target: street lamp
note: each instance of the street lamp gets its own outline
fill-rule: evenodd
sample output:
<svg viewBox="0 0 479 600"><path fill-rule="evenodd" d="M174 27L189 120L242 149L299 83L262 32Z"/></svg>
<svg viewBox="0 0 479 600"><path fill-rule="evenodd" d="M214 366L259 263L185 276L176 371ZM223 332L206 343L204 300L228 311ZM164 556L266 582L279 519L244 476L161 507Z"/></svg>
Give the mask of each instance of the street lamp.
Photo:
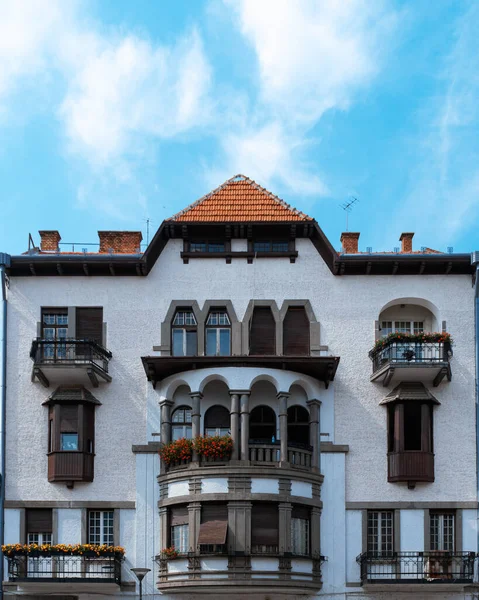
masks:
<svg viewBox="0 0 479 600"><path fill-rule="evenodd" d="M132 568L131 570L135 575L137 578L139 582L139 599L142 600L142 581L147 574L152 569L144 568Z"/></svg>

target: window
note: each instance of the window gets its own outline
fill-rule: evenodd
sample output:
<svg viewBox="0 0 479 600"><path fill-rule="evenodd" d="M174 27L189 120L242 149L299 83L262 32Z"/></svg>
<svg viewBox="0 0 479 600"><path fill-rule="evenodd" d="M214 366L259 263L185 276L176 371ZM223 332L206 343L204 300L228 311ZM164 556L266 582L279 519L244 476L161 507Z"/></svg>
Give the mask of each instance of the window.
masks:
<svg viewBox="0 0 479 600"><path fill-rule="evenodd" d="M26 520L27 542L29 544L52 544L52 509L26 509Z"/></svg>
<svg viewBox="0 0 479 600"><path fill-rule="evenodd" d="M182 438L192 439L192 411L190 407L186 406L181 406L172 413L172 440L175 441Z"/></svg>
<svg viewBox="0 0 479 600"><path fill-rule="evenodd" d="M376 554L388 554L392 553L394 548L393 543L393 511L368 511L367 516L367 548L368 552Z"/></svg>
<svg viewBox="0 0 479 600"><path fill-rule="evenodd" d="M225 407L219 406L213 406L206 411L204 419L205 427L205 435L210 436L220 436L230 434L230 413Z"/></svg>
<svg viewBox="0 0 479 600"><path fill-rule="evenodd" d="M393 332L408 333L422 333L424 330L424 323L417 321L381 321L381 333L382 337L386 337L388 335Z"/></svg>
<svg viewBox="0 0 479 600"><path fill-rule="evenodd" d="M289 307L285 316L283 323L283 354L296 356L301 355L310 355L310 323L304 307L299 306L297 307Z"/></svg>
<svg viewBox="0 0 479 600"><path fill-rule="evenodd" d="M206 356L229 356L231 353L231 324L227 312L223 310L224 311L213 311L209 314L206 325Z"/></svg>
<svg viewBox="0 0 479 600"><path fill-rule="evenodd" d="M388 438L388 448L389 452L406 452L410 451L429 452L433 452L433 428L432 405L423 403L419 401L412 401L408 402L400 402L388 405L388 429L389 433Z"/></svg>
<svg viewBox="0 0 479 600"><path fill-rule="evenodd" d="M113 546L114 544L114 511L100 511L90 510L88 513L88 543L93 544Z"/></svg>
<svg viewBox="0 0 479 600"><path fill-rule="evenodd" d="M310 444L309 433L309 413L304 407L298 406L290 406L287 411L288 417L288 444L309 445Z"/></svg>
<svg viewBox="0 0 479 600"><path fill-rule="evenodd" d="M195 356L197 353L197 323L194 314L191 310L179 310L175 315L172 328L172 352L173 356Z"/></svg>
<svg viewBox="0 0 479 600"><path fill-rule="evenodd" d="M226 542L228 526L228 510L226 504L214 503L203 503L201 510L201 523L199 532L198 543L201 553L224 553L226 549Z"/></svg>
<svg viewBox="0 0 479 600"><path fill-rule="evenodd" d="M262 503L260 504L253 504L251 515L251 551L253 554L278 553L279 525L278 508L276 504Z"/></svg>
<svg viewBox="0 0 479 600"><path fill-rule="evenodd" d="M220 241L199 241L197 242L190 242L189 249L190 252L197 252L220 253L225 253L225 243Z"/></svg>
<svg viewBox="0 0 479 600"><path fill-rule="evenodd" d="M66 344L60 341L66 340L68 331L68 308L44 308L42 311L42 339L55 341L56 343L43 345L43 360L59 360L67 358L67 353Z"/></svg>
<svg viewBox="0 0 479 600"><path fill-rule="evenodd" d="M455 548L454 540L455 538L455 517L454 513L441 513L430 511L430 551L443 551L454 552Z"/></svg>
<svg viewBox="0 0 479 600"><path fill-rule="evenodd" d="M189 549L189 537L188 514L188 510L186 505L172 506L169 513L170 523L170 536L169 545L175 548L178 553L187 553Z"/></svg>
<svg viewBox="0 0 479 600"><path fill-rule="evenodd" d="M78 433L61 433L61 451L78 451Z"/></svg>
<svg viewBox="0 0 479 600"><path fill-rule="evenodd" d="M271 443L276 436L276 416L274 410L267 406L260 406L253 409L250 414L250 437L252 442L267 443Z"/></svg>
<svg viewBox="0 0 479 600"><path fill-rule="evenodd" d="M291 547L292 553L296 555L307 556L310 554L310 517L309 510L304 507L293 507L291 519Z"/></svg>
<svg viewBox="0 0 479 600"><path fill-rule="evenodd" d="M249 342L250 347L249 352L250 355L276 355L276 325L270 306L255 306L250 323Z"/></svg>
<svg viewBox="0 0 479 600"><path fill-rule="evenodd" d="M79 451L78 442L78 412L79 406L75 405L71 406L67 405L60 405L60 451Z"/></svg>
<svg viewBox="0 0 479 600"><path fill-rule="evenodd" d="M253 252L289 252L289 242L281 240L267 240L265 241L257 241L253 243Z"/></svg>

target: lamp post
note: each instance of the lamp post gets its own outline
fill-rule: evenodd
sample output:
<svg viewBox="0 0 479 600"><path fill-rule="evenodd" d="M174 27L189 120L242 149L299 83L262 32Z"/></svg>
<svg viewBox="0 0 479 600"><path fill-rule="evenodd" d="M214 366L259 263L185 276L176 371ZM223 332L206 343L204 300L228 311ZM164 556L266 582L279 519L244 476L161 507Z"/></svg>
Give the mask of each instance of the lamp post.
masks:
<svg viewBox="0 0 479 600"><path fill-rule="evenodd" d="M147 574L152 569L144 568L132 568L131 570L135 575L137 578L139 582L139 599L142 600L142 581Z"/></svg>

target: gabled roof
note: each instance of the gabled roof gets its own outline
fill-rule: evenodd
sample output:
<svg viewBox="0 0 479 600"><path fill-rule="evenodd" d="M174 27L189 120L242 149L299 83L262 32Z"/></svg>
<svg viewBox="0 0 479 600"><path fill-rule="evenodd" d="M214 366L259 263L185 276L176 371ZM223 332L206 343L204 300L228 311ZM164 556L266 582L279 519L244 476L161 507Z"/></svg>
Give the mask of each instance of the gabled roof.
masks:
<svg viewBox="0 0 479 600"><path fill-rule="evenodd" d="M280 222L313 221L314 219L292 207L281 199L244 175L238 174L225 182L215 189L167 220L177 222L244 222Z"/></svg>
<svg viewBox="0 0 479 600"><path fill-rule="evenodd" d="M77 385L75 386L59 386L42 405L49 405L58 402L86 403L97 405L101 405L101 403L89 390L82 386Z"/></svg>
<svg viewBox="0 0 479 600"><path fill-rule="evenodd" d="M402 382L392 390L380 403L381 405L393 402L414 400L433 403L431 404L440 404L440 403L421 382Z"/></svg>

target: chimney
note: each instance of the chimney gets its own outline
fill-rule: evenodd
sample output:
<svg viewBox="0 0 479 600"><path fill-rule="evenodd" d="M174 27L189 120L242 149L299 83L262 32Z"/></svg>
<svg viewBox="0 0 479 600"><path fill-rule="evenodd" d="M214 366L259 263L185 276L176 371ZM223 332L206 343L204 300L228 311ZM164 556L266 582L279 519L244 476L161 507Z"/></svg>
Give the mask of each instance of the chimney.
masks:
<svg viewBox="0 0 479 600"><path fill-rule="evenodd" d="M140 246L142 239L142 233L135 231L98 231L100 243L99 253L109 253L110 249L114 254L136 254L140 253Z"/></svg>
<svg viewBox="0 0 479 600"><path fill-rule="evenodd" d="M408 254L413 252L412 240L414 235L414 233L408 232L404 232L406 233L402 233L399 239L401 242L401 253L408 253Z"/></svg>
<svg viewBox="0 0 479 600"><path fill-rule="evenodd" d="M359 232L342 232L340 239L342 245L343 253L348 254L358 254L358 241L360 234Z"/></svg>
<svg viewBox="0 0 479 600"><path fill-rule="evenodd" d="M54 230L43 230L39 232L41 240L40 246L40 250L46 252L59 252L59 244L61 237L58 231Z"/></svg>

